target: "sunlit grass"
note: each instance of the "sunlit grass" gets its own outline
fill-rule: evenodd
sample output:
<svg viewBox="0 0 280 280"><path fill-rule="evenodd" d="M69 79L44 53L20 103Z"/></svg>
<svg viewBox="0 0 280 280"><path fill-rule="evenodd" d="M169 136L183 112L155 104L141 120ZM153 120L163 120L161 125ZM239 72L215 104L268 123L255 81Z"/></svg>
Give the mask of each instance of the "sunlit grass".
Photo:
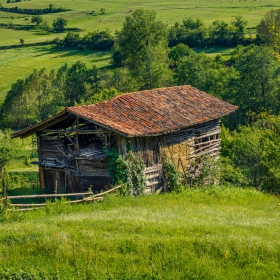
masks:
<svg viewBox="0 0 280 280"><path fill-rule="evenodd" d="M108 29L113 32L121 27L124 21L125 17L135 10L141 8L157 11L158 18L170 26L176 22L180 22L187 17L199 18L209 25L215 20L223 20L227 22L232 21L233 17L239 15L244 16L248 22L250 27L256 27L264 13L270 9L280 7L279 1L275 0L265 1L241 1L237 0L227 1L202 0L198 2L194 0L184 1L186 0L178 0L172 1L168 0L158 1L152 1L144 0L140 2L131 0L123 1L83 1L79 0L73 1L60 0L53 4L57 7L64 7L72 10L66 12L43 15L43 19L48 22L51 27L53 20L60 16L65 17L68 21L68 26L69 30L74 29L79 30L83 33L91 31ZM47 39L51 39L55 36L64 34L54 34L52 33L40 35L40 33L32 29L28 32L24 31L15 31L4 29L0 29L1 38L0 45L6 45L18 43L19 38L22 37L28 42L32 42L43 41ZM31 22L32 16L20 14L3 12L0 11L0 23L7 23L18 24L26 26L35 26ZM50 4L48 0L42 0L24 1L15 3L7 4L5 0L0 0L0 3L7 7L17 6L21 8L46 8ZM100 11L101 7L105 9L105 14L101 16ZM94 10L94 15L90 14Z"/></svg>
<svg viewBox="0 0 280 280"><path fill-rule="evenodd" d="M37 271L50 275L58 274L63 279L110 279L156 279L278 279L280 275L280 227L279 222L280 214L278 206L279 198L250 189L239 189L227 187L189 189L180 193L131 198L121 198L110 196L100 203L72 206L61 204L54 206L48 206L45 210L29 213L7 214L0 233L0 263L6 268L14 271L21 269L26 272Z"/></svg>
<svg viewBox="0 0 280 280"><path fill-rule="evenodd" d="M0 103L3 102L7 92L13 83L18 79L24 79L30 75L34 69L38 69L47 68L48 70L57 69L66 63L70 65L78 60L87 64L88 68L94 65L98 67L108 66L111 58L110 55L110 51L101 52L82 51L71 49L58 50L53 47L55 46L48 46L44 47L32 47L15 49L1 50L0 53Z"/></svg>

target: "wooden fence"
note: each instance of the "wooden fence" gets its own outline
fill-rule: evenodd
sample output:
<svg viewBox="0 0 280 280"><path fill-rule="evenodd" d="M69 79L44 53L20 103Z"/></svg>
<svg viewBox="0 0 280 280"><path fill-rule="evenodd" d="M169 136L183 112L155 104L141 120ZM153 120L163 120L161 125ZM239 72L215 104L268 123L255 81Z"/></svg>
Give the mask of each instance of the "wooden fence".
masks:
<svg viewBox="0 0 280 280"><path fill-rule="evenodd" d="M82 196L83 198L64 202L62 203L76 204L74 203L88 202L99 201L103 200L103 195L110 193L122 187L118 186L103 192L96 194L91 193L93 192L74 193L62 194L48 194L28 195L8 196L8 195L2 198L3 202L7 201L8 206L12 208L20 208L16 210L23 211L24 211L36 209L46 206L46 203L8 203L8 201L13 200L19 199L34 198L32 199L39 198L48 198L69 197L80 197Z"/></svg>

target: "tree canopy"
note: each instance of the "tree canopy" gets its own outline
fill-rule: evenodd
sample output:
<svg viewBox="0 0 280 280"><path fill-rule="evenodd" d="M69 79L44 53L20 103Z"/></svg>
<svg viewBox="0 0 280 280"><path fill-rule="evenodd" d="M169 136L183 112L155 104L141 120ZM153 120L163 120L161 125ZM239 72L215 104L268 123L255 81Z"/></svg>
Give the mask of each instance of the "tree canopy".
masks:
<svg viewBox="0 0 280 280"><path fill-rule="evenodd" d="M59 32L63 32L66 28L67 24L67 20L66 19L62 17L58 17L57 19L53 21L53 27L54 31Z"/></svg>
<svg viewBox="0 0 280 280"><path fill-rule="evenodd" d="M116 33L116 41L114 46L113 63L115 65L121 65L128 68L132 74L138 81L140 88L145 89L167 85L170 80L170 74L166 63L168 58L167 37L167 32L166 25L156 19L156 12L147 10L140 9L135 11L130 15L126 17L122 29Z"/></svg>

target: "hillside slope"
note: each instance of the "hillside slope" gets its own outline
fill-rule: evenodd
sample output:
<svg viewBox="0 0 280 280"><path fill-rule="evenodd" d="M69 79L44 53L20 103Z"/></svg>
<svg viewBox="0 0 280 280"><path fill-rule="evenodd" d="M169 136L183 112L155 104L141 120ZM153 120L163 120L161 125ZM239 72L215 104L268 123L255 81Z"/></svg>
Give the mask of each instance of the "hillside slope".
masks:
<svg viewBox="0 0 280 280"><path fill-rule="evenodd" d="M133 198L107 197L103 202L90 205L79 205L73 206L58 204L36 212L15 214L10 212L2 217L0 236L0 279L280 279L280 223L279 198L250 189L222 188L214 187L206 189L191 189L178 193Z"/></svg>

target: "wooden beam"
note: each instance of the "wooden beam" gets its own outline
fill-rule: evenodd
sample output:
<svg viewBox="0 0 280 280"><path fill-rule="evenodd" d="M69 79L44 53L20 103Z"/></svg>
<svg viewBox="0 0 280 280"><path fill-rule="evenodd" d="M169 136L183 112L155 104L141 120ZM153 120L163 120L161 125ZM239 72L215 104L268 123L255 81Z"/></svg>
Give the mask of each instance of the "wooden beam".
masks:
<svg viewBox="0 0 280 280"><path fill-rule="evenodd" d="M100 134L101 132L97 130L85 130L77 129L73 128L73 129L64 130L60 129L45 129L41 131L44 133L50 133L67 134L76 134L74 133L81 134ZM109 131L105 131L101 133L109 133Z"/></svg>
<svg viewBox="0 0 280 280"><path fill-rule="evenodd" d="M39 128L38 131L41 131L45 129L45 128L55 124L68 118L69 117L68 114L67 115L63 117L59 117L58 119L55 119L46 123L46 124ZM28 132L22 136L20 135L21 138L24 138L29 136L36 132L37 128L36 129L36 124L33 129L32 127L29 132Z"/></svg>
<svg viewBox="0 0 280 280"><path fill-rule="evenodd" d="M66 197L75 196L90 195L93 193L91 192L86 192L82 193L78 193L62 194L48 194L32 195L25 195L11 196L7 196L8 199L15 199L32 198L41 198L58 197Z"/></svg>
<svg viewBox="0 0 280 280"><path fill-rule="evenodd" d="M74 145L76 154L79 154L80 153L79 142L78 135L76 132L74 135ZM76 130L79 130L79 119L80 118L76 117Z"/></svg>
<svg viewBox="0 0 280 280"><path fill-rule="evenodd" d="M44 172L45 174L43 167L40 167L39 165L39 176L40 188L42 191L45 187L45 176ZM42 153L41 144L41 138L39 134L38 133L36 134L37 140L38 156L39 161L43 160L42 159L42 155L41 151Z"/></svg>
<svg viewBox="0 0 280 280"><path fill-rule="evenodd" d="M78 196L89 195L94 198L95 197L103 196L105 194L109 193L122 187L121 185L110 189L104 192L93 195L93 193L91 192L78 193L64 194L50 194L32 195L24 195L12 196L8 196L5 198L10 199L15 199L32 198L40 198L57 197L63 197Z"/></svg>

